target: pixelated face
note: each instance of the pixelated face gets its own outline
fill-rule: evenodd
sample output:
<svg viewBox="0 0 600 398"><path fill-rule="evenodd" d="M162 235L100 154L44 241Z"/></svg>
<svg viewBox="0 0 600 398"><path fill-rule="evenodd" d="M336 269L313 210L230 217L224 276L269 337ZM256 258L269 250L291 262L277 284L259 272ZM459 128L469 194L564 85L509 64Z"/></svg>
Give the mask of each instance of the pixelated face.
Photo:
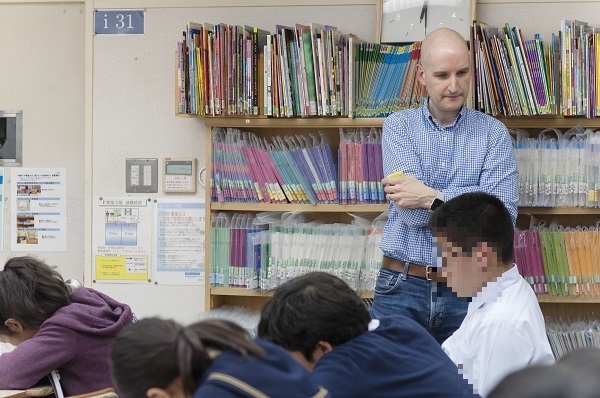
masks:
<svg viewBox="0 0 600 398"><path fill-rule="evenodd" d="M473 297L483 287L482 274L482 258L477 250L470 252L466 252L462 247L450 242L443 236L434 237L434 244L437 251L438 260L441 262L443 276L446 280L449 287L460 297Z"/></svg>

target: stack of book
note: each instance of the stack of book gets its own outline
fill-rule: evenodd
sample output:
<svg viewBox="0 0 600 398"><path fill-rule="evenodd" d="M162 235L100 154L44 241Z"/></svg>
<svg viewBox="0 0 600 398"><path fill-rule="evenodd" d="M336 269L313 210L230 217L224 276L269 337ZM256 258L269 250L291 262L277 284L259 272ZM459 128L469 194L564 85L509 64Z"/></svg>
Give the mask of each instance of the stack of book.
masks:
<svg viewBox="0 0 600 398"><path fill-rule="evenodd" d="M178 71L177 75L178 95L178 113L183 114L212 115L259 115L258 85L259 81L259 53L265 45L267 32L251 26L235 26L223 24L208 24L188 23L187 30L183 32L183 41L178 43L177 59Z"/></svg>
<svg viewBox="0 0 600 398"><path fill-rule="evenodd" d="M556 114L560 113L560 89L557 77L560 73L558 42L554 40L551 45L545 46L538 36L530 40L524 40L521 31L516 27L510 27L507 23L501 30L478 23L473 25L471 49L474 65L473 104L476 109L494 116L501 115L511 116Z"/></svg>
<svg viewBox="0 0 600 398"><path fill-rule="evenodd" d="M254 134L234 129L214 128L212 133L211 202L247 202L317 204L339 203L346 204L376 204L386 203L381 180L383 176L383 168L381 160L381 133L379 128L368 131L340 131L341 139L337 159L335 159L327 134L323 132L272 137L269 141Z"/></svg>
<svg viewBox="0 0 600 398"><path fill-rule="evenodd" d="M600 109L597 93L600 89L600 64L596 62L600 52L598 45L600 37L597 28L590 27L586 22L562 20L559 34L552 34L550 43L544 44L538 34L532 39L526 40L518 28L507 25L500 29L476 22L472 28L471 49L475 73L472 89L473 108L495 116L550 115L597 117Z"/></svg>
<svg viewBox="0 0 600 398"><path fill-rule="evenodd" d="M201 115L266 115L274 117L340 116L345 117L383 117L395 111L422 104L426 93L416 78L416 66L420 57L420 42L405 47L363 42L354 36L341 33L333 26L316 24L287 26L276 25L274 34L248 25L241 26L188 23L182 39L177 45L177 113Z"/></svg>

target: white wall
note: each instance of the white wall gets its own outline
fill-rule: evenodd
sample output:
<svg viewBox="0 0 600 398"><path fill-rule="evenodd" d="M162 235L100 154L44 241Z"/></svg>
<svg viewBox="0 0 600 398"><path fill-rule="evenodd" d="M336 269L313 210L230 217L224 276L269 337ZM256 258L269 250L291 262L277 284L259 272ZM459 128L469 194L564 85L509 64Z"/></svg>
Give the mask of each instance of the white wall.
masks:
<svg viewBox="0 0 600 398"><path fill-rule="evenodd" d="M572 2L560 3L556 2L546 3L534 3L521 2L514 4L501 3L493 4L482 4L477 7L477 19L496 27L502 27L505 23L509 23L511 27L518 26L524 34L526 39L533 39L534 34L539 33L544 41L549 41L552 33L558 34L560 27L560 21L564 19L577 20L588 22L591 26L600 27L600 2Z"/></svg>
<svg viewBox="0 0 600 398"><path fill-rule="evenodd" d="M58 270L67 278L83 279L84 245L84 232L83 185L85 177L83 148L84 140L84 4L0 4L0 109L23 110L23 167L67 167L67 221L68 241L67 252L49 252L39 253L38 257L58 266ZM0 268L9 257L28 253L10 251L10 199L13 193L9 191L11 167L4 170L7 176L5 193L7 200L4 205L4 251L0 252Z"/></svg>

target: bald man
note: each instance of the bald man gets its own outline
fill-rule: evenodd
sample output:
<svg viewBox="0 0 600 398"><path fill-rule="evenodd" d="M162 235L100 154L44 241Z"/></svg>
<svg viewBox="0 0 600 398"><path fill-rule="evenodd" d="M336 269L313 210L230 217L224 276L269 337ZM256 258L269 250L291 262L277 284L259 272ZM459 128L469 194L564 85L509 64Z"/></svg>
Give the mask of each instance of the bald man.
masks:
<svg viewBox="0 0 600 398"><path fill-rule="evenodd" d="M428 329L440 344L459 327L466 313L467 301L457 298L443 282L440 272L435 271L431 232L427 227L430 213L445 201L467 192L483 191L497 196L507 207L514 223L517 215L518 181L516 161L509 135L505 126L494 118L464 106L469 90L471 68L468 48L462 36L450 29L442 28L431 32L421 44L421 62L417 67L417 79L426 89L428 98L422 107L400 111L389 116L384 123L382 140L384 174L388 175L402 170L406 177L383 179L387 199L391 202L381 245L384 257L375 288L375 296L372 314L375 318L398 314L411 317Z"/></svg>

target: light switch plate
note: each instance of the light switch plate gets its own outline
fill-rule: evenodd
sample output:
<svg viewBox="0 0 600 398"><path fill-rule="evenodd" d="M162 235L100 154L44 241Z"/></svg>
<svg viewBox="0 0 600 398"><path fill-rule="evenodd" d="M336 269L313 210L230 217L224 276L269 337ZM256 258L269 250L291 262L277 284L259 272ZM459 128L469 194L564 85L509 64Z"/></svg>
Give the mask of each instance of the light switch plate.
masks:
<svg viewBox="0 0 600 398"><path fill-rule="evenodd" d="M126 193L158 193L158 159L154 158L126 158Z"/></svg>

